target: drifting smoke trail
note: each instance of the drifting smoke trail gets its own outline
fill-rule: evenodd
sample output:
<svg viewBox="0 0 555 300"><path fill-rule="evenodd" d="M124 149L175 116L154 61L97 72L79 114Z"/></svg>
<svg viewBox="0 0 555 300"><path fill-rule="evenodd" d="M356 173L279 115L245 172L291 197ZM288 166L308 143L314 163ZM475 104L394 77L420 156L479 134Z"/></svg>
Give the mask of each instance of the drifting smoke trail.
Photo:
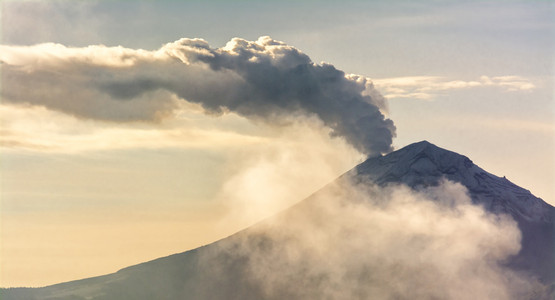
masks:
<svg viewBox="0 0 555 300"><path fill-rule="evenodd" d="M120 47L91 46L83 48L72 48L57 44L43 44L32 46L0 46L0 60L2 64L3 99L9 102L39 105L81 117L114 121L159 120L171 115L177 106L176 98L201 104L207 113L216 114L230 111L254 120L279 124L294 116L308 117L317 116L331 131L331 135L342 137L360 152L369 155L377 155L390 151L395 129L392 121L385 118L382 112L386 109L384 99L373 87L372 83L364 77L346 74L329 64L314 64L307 55L297 49L267 37L262 37L255 41L234 38L223 48L211 48L206 41L199 39L183 39L167 44L155 51L137 50Z"/></svg>

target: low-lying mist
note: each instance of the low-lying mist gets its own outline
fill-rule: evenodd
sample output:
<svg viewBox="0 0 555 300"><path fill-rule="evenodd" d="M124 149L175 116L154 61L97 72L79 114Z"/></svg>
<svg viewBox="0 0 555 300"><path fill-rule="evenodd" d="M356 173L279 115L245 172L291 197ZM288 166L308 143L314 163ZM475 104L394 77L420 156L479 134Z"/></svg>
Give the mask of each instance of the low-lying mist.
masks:
<svg viewBox="0 0 555 300"><path fill-rule="evenodd" d="M232 276L240 276L265 299L539 299L543 293L543 286L535 279L514 271L505 266L505 261L519 252L521 235L515 221L509 216L487 213L482 206L473 205L463 185L446 181L437 186L415 191L405 186L376 187L367 182L353 183L347 175L290 209L208 249L202 254L201 261L214 277L231 276L228 268L233 261L235 271Z"/></svg>

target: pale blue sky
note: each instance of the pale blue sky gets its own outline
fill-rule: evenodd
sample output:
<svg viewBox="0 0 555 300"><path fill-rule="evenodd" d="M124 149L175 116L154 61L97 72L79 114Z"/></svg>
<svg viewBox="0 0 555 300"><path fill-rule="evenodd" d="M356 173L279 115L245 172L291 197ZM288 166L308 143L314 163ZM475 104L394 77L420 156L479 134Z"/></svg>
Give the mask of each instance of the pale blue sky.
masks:
<svg viewBox="0 0 555 300"><path fill-rule="evenodd" d="M554 92L555 8L551 1L397 1L2 1L2 45L29 45L50 42L76 47L98 44L152 50L181 38L203 38L213 47L223 47L233 36L253 40L266 34L301 50L317 63L324 61L346 72L369 77L389 100L389 116L397 125L397 137L393 143L396 148L425 139L439 146L467 155L483 168L528 189L551 204L555 203L555 109ZM124 266L209 243L306 196L361 160L361 156L340 140L330 138L310 121L284 129L258 124L232 114L221 117L205 116L195 107L185 108L182 117L159 124L116 124L78 119L39 107L26 107L1 104L2 124L11 133L2 138L2 266L0 285L39 285L112 272ZM256 202L257 191L248 182L276 191L267 202ZM248 194L243 201L228 193ZM121 250L137 253L121 258ZM232 186L240 186L239 191L230 191ZM281 204L277 198L291 198ZM236 213L248 206L248 213Z"/></svg>

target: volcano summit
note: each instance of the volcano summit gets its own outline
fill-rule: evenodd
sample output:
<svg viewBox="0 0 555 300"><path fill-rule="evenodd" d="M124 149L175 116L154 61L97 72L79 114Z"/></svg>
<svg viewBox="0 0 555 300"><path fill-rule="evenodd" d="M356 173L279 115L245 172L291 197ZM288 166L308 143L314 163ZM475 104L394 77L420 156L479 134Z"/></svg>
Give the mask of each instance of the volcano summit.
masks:
<svg viewBox="0 0 555 300"><path fill-rule="evenodd" d="M2 299L304 299L549 299L553 297L554 267L555 208L504 178L493 175L478 167L468 158L423 141L383 156L370 158L297 205L229 237L205 246L126 268L112 274L39 288L14 288L1 290Z"/></svg>

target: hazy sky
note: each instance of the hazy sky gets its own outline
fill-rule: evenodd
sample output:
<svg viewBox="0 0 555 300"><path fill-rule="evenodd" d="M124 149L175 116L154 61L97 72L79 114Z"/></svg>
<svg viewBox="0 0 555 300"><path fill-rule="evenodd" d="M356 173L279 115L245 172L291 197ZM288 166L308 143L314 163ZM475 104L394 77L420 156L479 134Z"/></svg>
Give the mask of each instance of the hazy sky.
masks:
<svg viewBox="0 0 555 300"><path fill-rule="evenodd" d="M301 116L289 109L306 104L293 101L276 117L264 109L275 104L273 94L266 95L267 102L244 106L229 105L223 112L211 111L207 99L245 99L241 83L246 78L271 90L278 81L268 73L231 66L219 60L209 61L200 50L207 48L213 55L235 37L254 42L264 35L283 42L284 57L319 64L311 70L318 80L337 71L359 75L339 84L340 95L353 95L343 87L367 89L352 100L358 105L369 95L375 100L366 109L391 119L395 125L394 149L423 139L470 157L479 166L499 176L504 176L551 204L555 204L555 103L554 99L555 7L550 1L340 1L2 1L2 89L8 94L0 105L1 138L1 286L37 286L113 272L125 266L200 246L232 233L303 198L363 160L362 148L382 152L389 123L377 117L370 144L355 144L364 137L348 134L350 110L326 110L315 104L304 106ZM223 63L217 71L201 68L182 71L164 59L164 67L158 67L156 53L168 53L181 46L197 54L185 58L212 65ZM195 78L199 94L188 94L181 78ZM142 65L127 73L111 73L126 67L125 56ZM183 38L203 38L207 43L191 48L192 40L173 43ZM261 66L271 54L268 43L260 53ZM201 100L193 104L179 99L181 92ZM389 102L385 105L376 94L369 81ZM293 61L284 59L276 66L277 70ZM105 85L114 76L119 85ZM113 106L113 98L126 99Z"/></svg>

